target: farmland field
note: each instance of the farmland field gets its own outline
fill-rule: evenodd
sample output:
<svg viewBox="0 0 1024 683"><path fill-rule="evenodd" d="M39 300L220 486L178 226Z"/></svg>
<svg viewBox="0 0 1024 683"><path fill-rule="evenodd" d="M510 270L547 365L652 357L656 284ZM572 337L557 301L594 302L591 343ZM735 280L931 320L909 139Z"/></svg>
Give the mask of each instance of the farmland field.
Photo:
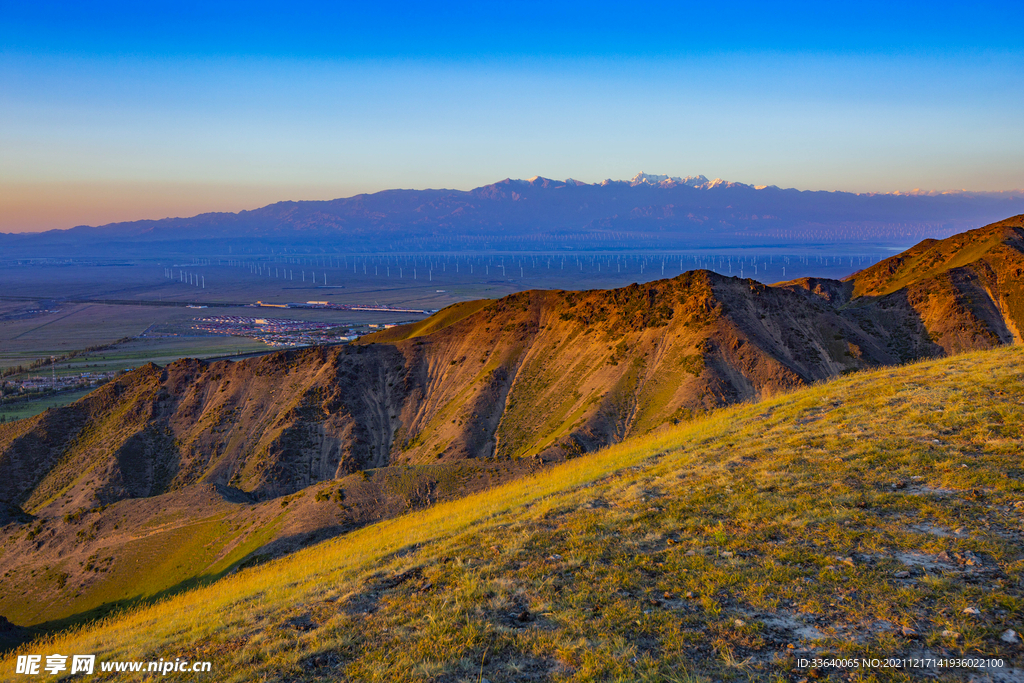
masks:
<svg viewBox="0 0 1024 683"><path fill-rule="evenodd" d="M34 416L50 408L60 407L74 402L88 394L92 388L82 390L68 391L33 399L23 400L13 403L7 403L0 405L0 421L8 421L21 419Z"/></svg>

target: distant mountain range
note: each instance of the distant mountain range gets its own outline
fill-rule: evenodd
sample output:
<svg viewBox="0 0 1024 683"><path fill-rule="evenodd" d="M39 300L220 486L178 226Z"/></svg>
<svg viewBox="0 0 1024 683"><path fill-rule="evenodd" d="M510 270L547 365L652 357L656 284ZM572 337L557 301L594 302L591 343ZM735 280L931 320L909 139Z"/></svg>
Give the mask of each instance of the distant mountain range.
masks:
<svg viewBox="0 0 1024 683"><path fill-rule="evenodd" d="M311 245L330 250L438 250L592 248L673 248L856 242L907 244L929 237L941 238L1024 211L1024 193L924 192L869 194L783 189L773 186L755 186L699 176L677 177L640 173L631 180L589 184L571 179L559 181L538 177L527 180L505 180L471 190L391 190L326 201L280 202L250 211L137 221L33 234L0 234L0 246L7 256L150 252L153 248L194 250L198 242L212 249L234 245L251 251L281 245Z"/></svg>

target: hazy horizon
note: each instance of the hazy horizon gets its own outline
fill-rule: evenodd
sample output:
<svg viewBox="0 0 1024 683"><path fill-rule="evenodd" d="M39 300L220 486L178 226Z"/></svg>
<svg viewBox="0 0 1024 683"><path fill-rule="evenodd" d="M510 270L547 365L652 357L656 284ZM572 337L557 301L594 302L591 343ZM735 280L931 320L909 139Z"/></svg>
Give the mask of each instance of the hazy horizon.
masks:
<svg viewBox="0 0 1024 683"><path fill-rule="evenodd" d="M134 184L127 190L114 186L93 183L63 184L61 189L65 197L72 196L83 216L91 216L95 220L84 220L66 225L53 225L63 207L40 206L40 196L51 191L52 187L39 188L26 184L17 191L0 196L0 234L27 234L85 226L99 226L132 221L188 218L207 213L237 213L287 201L327 201L390 190L443 190L468 191L505 180L502 178L470 187L454 187L444 186L408 188L385 187L353 192L349 194L332 194L332 189L312 187L248 186L210 184L195 185L162 183ZM840 189L782 187L774 183L748 183L727 178L721 180L759 187L770 185L802 191L851 192L855 194L952 194L956 193L1024 196L1024 188L994 191L965 188L934 189L914 188L907 190L856 192ZM604 180L627 181L631 178L615 178L595 180L573 177L578 182L598 184ZM188 207L190 212L172 213L178 207ZM190 197L187 203L181 203L182 190ZM19 216L26 227L17 230ZM295 192L286 196L276 196L291 189ZM569 178L548 178L563 182Z"/></svg>

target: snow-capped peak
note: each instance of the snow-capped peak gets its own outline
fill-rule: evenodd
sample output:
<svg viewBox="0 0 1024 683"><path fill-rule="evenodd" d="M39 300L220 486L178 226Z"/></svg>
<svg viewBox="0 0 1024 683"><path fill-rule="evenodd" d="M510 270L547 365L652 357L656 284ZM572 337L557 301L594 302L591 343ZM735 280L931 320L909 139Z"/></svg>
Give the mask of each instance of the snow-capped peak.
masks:
<svg viewBox="0 0 1024 683"><path fill-rule="evenodd" d="M702 188L706 187L709 182L706 176L702 175L696 176L688 176L682 179L681 183L688 186Z"/></svg>
<svg viewBox="0 0 1024 683"><path fill-rule="evenodd" d="M677 177L671 177L667 175L648 174L644 172L640 172L630 180L631 185L636 185L647 184L654 185L667 180L681 183L682 179Z"/></svg>
<svg viewBox="0 0 1024 683"><path fill-rule="evenodd" d="M700 190L705 190L720 187L755 187L727 181L717 178L710 180L704 175L681 177L640 172L630 180L626 181L621 180L617 181L609 179L595 184L602 186L621 184L633 187L643 186L669 188L680 186L685 186ZM543 187L559 187L563 186L576 187L586 186L590 184L570 177L564 181L556 181L538 175L526 180L511 180L507 182Z"/></svg>
<svg viewBox="0 0 1024 683"><path fill-rule="evenodd" d="M636 186L645 184L652 185L674 185L679 184L701 189L705 188L709 182L707 178L703 175L682 177L677 177L665 175L651 174L641 172L635 176L629 181L631 186Z"/></svg>

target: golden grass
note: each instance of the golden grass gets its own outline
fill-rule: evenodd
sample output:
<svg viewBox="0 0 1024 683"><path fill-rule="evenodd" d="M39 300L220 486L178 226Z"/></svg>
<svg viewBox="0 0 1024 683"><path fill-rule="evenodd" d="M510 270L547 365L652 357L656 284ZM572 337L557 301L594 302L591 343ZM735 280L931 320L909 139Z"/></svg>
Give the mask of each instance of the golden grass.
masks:
<svg viewBox="0 0 1024 683"><path fill-rule="evenodd" d="M488 299L479 299L454 304L447 307L423 320L413 323L398 326L363 336L354 343L358 344L383 343L393 343L430 334L450 326L468 317L493 302Z"/></svg>
<svg viewBox="0 0 1024 683"><path fill-rule="evenodd" d="M216 680L517 680L529 673L550 680L760 680L797 675L794 652L822 656L897 656L911 652L997 655L1020 667L1019 649L998 640L1005 628L1021 629L1023 555L1019 535L1024 495L1020 457L1024 422L1024 348L1011 347L856 375L750 405L727 408L699 421L611 447L517 482L368 527L187 593L24 646L18 652L95 653L100 660L186 657L213 660ZM864 680L899 679L903 672L859 672ZM927 572L906 563L936 562L941 551L952 559ZM14 672L13 653L0 663L0 672ZM296 630L294 619L307 619L316 628ZM969 605L982 611L977 618L962 614Z"/></svg>

